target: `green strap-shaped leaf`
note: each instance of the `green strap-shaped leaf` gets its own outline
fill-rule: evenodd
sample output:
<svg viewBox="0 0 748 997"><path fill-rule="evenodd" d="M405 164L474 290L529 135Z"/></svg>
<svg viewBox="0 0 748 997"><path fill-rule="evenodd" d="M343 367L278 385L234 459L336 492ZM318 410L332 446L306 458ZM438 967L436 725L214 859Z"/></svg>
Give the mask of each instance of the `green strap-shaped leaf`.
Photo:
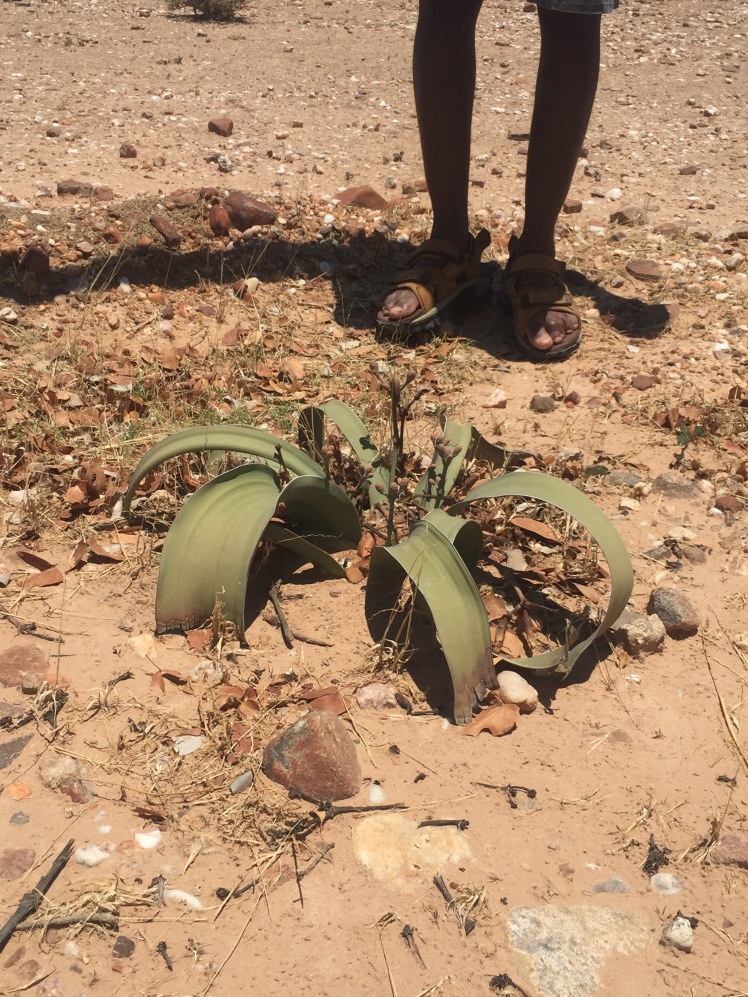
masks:
<svg viewBox="0 0 748 997"><path fill-rule="evenodd" d="M370 506L386 501L386 495L378 491L377 484L383 485L385 492L389 485L389 472L382 460L379 451L373 442L365 425L350 407L337 399L332 399L318 406L310 406L302 410L299 419L299 445L312 455L319 454L324 443L324 417L329 418L337 427L349 443L355 454L364 467L372 466L372 477L369 490Z"/></svg>
<svg viewBox="0 0 748 997"><path fill-rule="evenodd" d="M164 461L190 452L219 451L243 453L268 462L274 467L279 467L278 450L279 446L283 462L290 472L296 475L302 474L324 476L324 471L317 463L296 447L265 431L248 427L221 425L204 427L193 427L173 434L152 447L143 457L133 472L125 494L123 506L126 514L139 484L148 473Z"/></svg>
<svg viewBox="0 0 748 997"><path fill-rule="evenodd" d="M356 547L361 537L361 526L356 508L344 490L331 480L308 475L294 478L283 490L281 500L291 521L306 535L317 535L345 540L349 547Z"/></svg>
<svg viewBox="0 0 748 997"><path fill-rule="evenodd" d="M273 542L276 546L290 550L311 563L326 570L331 577L341 578L346 577L346 572L342 565L327 552L318 547L306 538L295 533L278 523L270 522L264 533L264 538Z"/></svg>
<svg viewBox="0 0 748 997"><path fill-rule="evenodd" d="M556 673L568 674L581 653L614 623L625 609L633 587L633 569L626 547L612 523L599 507L575 487L557 478L532 472L512 472L487 481L472 490L466 498L449 508L449 514L454 515L474 502L511 496L537 499L553 505L570 515L589 532L598 544L609 566L611 577L611 591L607 610L601 622L591 635L573 646L558 648L528 659L505 659L513 664L545 674Z"/></svg>
<svg viewBox="0 0 748 997"><path fill-rule="evenodd" d="M339 577L345 574L341 566L307 537L302 537L271 521L281 500L289 518L311 534L335 538L347 547L357 545L361 532L356 510L342 488L323 478L307 475L294 478L282 491L275 471L263 464L245 464L221 474L200 488L184 503L165 540L160 566L156 605L157 632L187 629L201 625L210 617L217 600L223 604L223 614L242 635L248 575L259 541L265 536L285 545Z"/></svg>
<svg viewBox="0 0 748 997"><path fill-rule="evenodd" d="M264 531L275 512L281 491L276 474L266 465L248 464L227 471L202 486L182 506L165 540L160 566L156 600L156 628L159 633L176 630L187 630L204 624L212 615L217 599L222 603L224 616L235 626L239 635L243 636L245 602L249 568Z"/></svg>
<svg viewBox="0 0 748 997"><path fill-rule="evenodd" d="M471 718L473 705L483 697L488 689L497 687L492 660L490 632L483 602L465 562L455 548L458 544L470 558L481 545L480 529L475 522L451 520L444 511L436 510L415 525L408 539L393 547L375 547L372 553L366 595L366 611L370 624L386 622L396 605L404 580L408 576L430 609L452 677L455 698L454 713L456 724L466 724Z"/></svg>

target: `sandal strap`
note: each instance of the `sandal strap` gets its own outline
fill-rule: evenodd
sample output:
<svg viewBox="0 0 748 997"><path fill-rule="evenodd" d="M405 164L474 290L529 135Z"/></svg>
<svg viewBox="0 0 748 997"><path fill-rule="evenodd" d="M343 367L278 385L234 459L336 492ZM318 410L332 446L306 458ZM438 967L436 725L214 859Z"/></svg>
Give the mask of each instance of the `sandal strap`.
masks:
<svg viewBox="0 0 748 997"><path fill-rule="evenodd" d="M562 286L557 287L541 288L534 289L530 288L518 290L521 298L523 307L542 306L553 306L559 309L568 308L573 305L573 296Z"/></svg>
<svg viewBox="0 0 748 997"><path fill-rule="evenodd" d="M541 272L559 276L564 273L566 267L565 263L547 255L536 253L528 253L513 259L510 257L506 267L508 273L512 275L527 272Z"/></svg>

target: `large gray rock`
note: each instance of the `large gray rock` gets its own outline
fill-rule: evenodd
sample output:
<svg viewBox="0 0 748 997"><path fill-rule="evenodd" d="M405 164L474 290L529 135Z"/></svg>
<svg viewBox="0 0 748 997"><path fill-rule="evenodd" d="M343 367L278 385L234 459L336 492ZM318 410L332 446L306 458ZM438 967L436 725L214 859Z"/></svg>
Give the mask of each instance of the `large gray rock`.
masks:
<svg viewBox="0 0 748 997"><path fill-rule="evenodd" d="M657 616L660 620L669 636L676 638L688 637L696 633L700 625L700 618L697 611L689 599L682 593L675 589L663 587L658 587L652 590L648 606L648 612Z"/></svg>
<svg viewBox="0 0 748 997"><path fill-rule="evenodd" d="M531 974L536 990L544 997L594 997L600 985L599 973L609 955L617 953L629 955L643 948L649 936L647 925L639 916L602 907L585 906L559 907L550 905L538 908L516 908L509 914L509 942Z"/></svg>
<svg viewBox="0 0 748 997"><path fill-rule="evenodd" d="M345 723L330 712L310 712L268 743L264 751L262 769L268 777L286 788L314 801L327 802L349 798L358 792L361 782L361 771L354 745Z"/></svg>
<svg viewBox="0 0 748 997"><path fill-rule="evenodd" d="M614 643L619 644L630 654L635 657L652 654L662 649L666 634L665 627L657 615L645 615L626 609L608 632L608 636Z"/></svg>
<svg viewBox="0 0 748 997"><path fill-rule="evenodd" d="M653 483L653 490L671 498L686 499L693 499L700 498L701 494L695 484L687 479L684 475L676 471L670 471L657 476Z"/></svg>

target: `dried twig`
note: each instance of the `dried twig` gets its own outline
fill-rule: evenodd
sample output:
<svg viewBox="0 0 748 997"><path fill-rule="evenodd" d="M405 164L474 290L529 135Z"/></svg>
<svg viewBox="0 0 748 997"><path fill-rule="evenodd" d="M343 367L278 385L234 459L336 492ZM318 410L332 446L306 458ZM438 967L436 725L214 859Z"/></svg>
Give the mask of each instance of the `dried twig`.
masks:
<svg viewBox="0 0 748 997"><path fill-rule="evenodd" d="M58 641L63 642L59 635L52 635L41 632L37 627L36 623L32 621L24 621L14 615L0 602L0 616L8 620L17 630L20 634L32 636L52 642Z"/></svg>
<svg viewBox="0 0 748 997"><path fill-rule="evenodd" d="M269 592L269 597L272 603L278 619L284 642L288 648L293 648L293 635L290 628L282 608L280 605L278 584L276 582L271 588Z"/></svg>
<svg viewBox="0 0 748 997"><path fill-rule="evenodd" d="M31 931L37 929L52 930L79 924L100 926L115 931L119 931L119 916L111 913L79 913L45 918L20 924L16 927L16 931Z"/></svg>
<svg viewBox="0 0 748 997"><path fill-rule="evenodd" d="M0 953L4 950L18 926L35 912L40 906L45 895L66 866L73 853L74 841L72 838L57 856L49 870L39 881L34 889L22 897L16 910L0 930Z"/></svg>
<svg viewBox="0 0 748 997"><path fill-rule="evenodd" d="M744 752L723 698L717 684L706 650L705 644L702 638L702 647L707 667L715 689L723 719L739 759L748 773L748 758Z"/></svg>
<svg viewBox="0 0 748 997"><path fill-rule="evenodd" d="M319 850L305 866L297 870L297 880L301 880L313 870L327 855L334 847L334 843L328 843L322 842L319 847Z"/></svg>

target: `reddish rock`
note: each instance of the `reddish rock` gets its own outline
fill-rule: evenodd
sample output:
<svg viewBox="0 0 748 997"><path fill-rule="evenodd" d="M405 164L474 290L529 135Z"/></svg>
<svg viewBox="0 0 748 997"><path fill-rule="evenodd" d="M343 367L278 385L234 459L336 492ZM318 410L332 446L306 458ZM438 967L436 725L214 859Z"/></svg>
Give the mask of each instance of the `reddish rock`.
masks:
<svg viewBox="0 0 748 997"><path fill-rule="evenodd" d="M138 154L136 147L131 143L127 142L121 144L119 151L120 158L136 158Z"/></svg>
<svg viewBox="0 0 748 997"><path fill-rule="evenodd" d="M359 791L361 780L361 772L355 748L345 723L332 713L317 712L306 715L268 743L263 754L263 770L268 777L286 788L297 792L308 799L319 802L328 802L349 798Z"/></svg>
<svg viewBox="0 0 748 997"><path fill-rule="evenodd" d="M646 217L642 209L635 206L630 206L617 209L610 214L610 221L615 224L624 225L630 225L645 221Z"/></svg>
<svg viewBox="0 0 748 997"><path fill-rule="evenodd" d="M656 281L660 280L662 276L660 271L654 262L649 260L631 260L626 265L626 270L631 276L644 281Z"/></svg>
<svg viewBox="0 0 748 997"><path fill-rule="evenodd" d="M196 193L191 191L182 191L171 194L171 200L172 204L175 209L183 209L193 207L197 202L198 198Z"/></svg>
<svg viewBox="0 0 748 997"><path fill-rule="evenodd" d="M122 239L122 231L116 226L112 225L103 230L102 235L103 239L110 245L116 245L120 243Z"/></svg>
<svg viewBox="0 0 748 997"><path fill-rule="evenodd" d="M574 199L567 199L564 201L563 208L564 213L568 214L579 213L582 211L583 205L582 201Z"/></svg>
<svg viewBox="0 0 748 997"><path fill-rule="evenodd" d="M144 234L138 237L136 244L137 249L141 251L145 251L151 247L154 241L147 235Z"/></svg>
<svg viewBox="0 0 748 997"><path fill-rule="evenodd" d="M69 180L61 181L57 184L57 194L61 196L68 195L77 195L81 194L90 195L94 194L94 184L73 179Z"/></svg>
<svg viewBox="0 0 748 997"><path fill-rule="evenodd" d="M656 587L651 593L647 610L648 614L658 616L669 636L676 638L683 638L696 634L700 626L700 618L696 609L688 598L679 590L663 587Z"/></svg>
<svg viewBox="0 0 748 997"><path fill-rule="evenodd" d="M679 238L685 233L685 226L675 222L669 221L667 222L662 222L654 227L654 232L668 238Z"/></svg>
<svg viewBox="0 0 748 997"><path fill-rule="evenodd" d="M748 837L744 835L727 834L722 836L718 844L711 852L709 858L712 863L719 865L733 866L744 869L748 869Z"/></svg>
<svg viewBox="0 0 748 997"><path fill-rule="evenodd" d="M40 648L34 645L26 645L18 644L12 646L0 654L0 685L7 687L14 687L20 685L24 675L28 673L38 676L44 675L48 671L46 657Z"/></svg>
<svg viewBox="0 0 748 997"><path fill-rule="evenodd" d="M428 192L428 186L427 182L425 178L419 178L415 180L413 185L416 191L417 192L424 193Z"/></svg>
<svg viewBox="0 0 748 997"><path fill-rule="evenodd" d="M84 257L88 257L92 255L94 251L94 246L89 242L84 240L84 241L79 242L76 246L77 251L81 253Z"/></svg>
<svg viewBox="0 0 748 997"><path fill-rule="evenodd" d="M21 261L21 267L39 277L46 275L50 267L49 256L47 252L38 245L32 245L26 251Z"/></svg>
<svg viewBox="0 0 748 997"><path fill-rule="evenodd" d="M243 231L256 225L272 225L276 219L276 212L270 205L250 197L240 191L232 191L225 200L223 206L228 213L231 222L231 226L239 230Z"/></svg>
<svg viewBox="0 0 748 997"><path fill-rule="evenodd" d="M204 200L211 201L214 199L220 198L220 192L214 187L203 187L198 190L198 196Z"/></svg>
<svg viewBox="0 0 748 997"><path fill-rule="evenodd" d="M11 880L19 879L22 876L33 866L35 860L36 854L34 850L29 848L21 848L17 849L8 849L0 853L0 879Z"/></svg>
<svg viewBox="0 0 748 997"><path fill-rule="evenodd" d="M212 232L216 237L227 236L232 225L230 216L225 207L216 204L210 208L208 220Z"/></svg>
<svg viewBox="0 0 748 997"><path fill-rule="evenodd" d="M233 132L233 120L227 117L221 117L219 118L211 119L208 123L208 130L222 137L230 137Z"/></svg>
<svg viewBox="0 0 748 997"><path fill-rule="evenodd" d="M88 780L88 768L68 756L61 756L49 755L44 758L38 768L39 777L44 785L52 789L57 789L76 803L84 803L90 801L95 794L94 788Z"/></svg>
<svg viewBox="0 0 748 997"><path fill-rule="evenodd" d="M162 217L154 215L149 218L150 223L159 233L168 245L176 248L181 243L182 237L174 226Z"/></svg>
<svg viewBox="0 0 748 997"><path fill-rule="evenodd" d="M114 193L111 187L104 185L95 185L93 191L94 198L98 201L110 201L114 199Z"/></svg>
<svg viewBox="0 0 748 997"><path fill-rule="evenodd" d="M16 260L19 254L21 248L17 243L5 242L0 243L0 257L9 260Z"/></svg>
<svg viewBox="0 0 748 997"><path fill-rule="evenodd" d="M337 195L337 197L341 204L348 205L375 210L386 210L389 206L388 201L369 186L361 186L347 189ZM414 184L417 191L418 185Z"/></svg>
<svg viewBox="0 0 748 997"><path fill-rule="evenodd" d="M743 504L737 496L729 494L725 494L717 498L714 506L724 512L736 513L742 510Z"/></svg>
<svg viewBox="0 0 748 997"><path fill-rule="evenodd" d="M655 375L637 374L632 380L632 386L641 391L647 390L659 383L659 379Z"/></svg>

